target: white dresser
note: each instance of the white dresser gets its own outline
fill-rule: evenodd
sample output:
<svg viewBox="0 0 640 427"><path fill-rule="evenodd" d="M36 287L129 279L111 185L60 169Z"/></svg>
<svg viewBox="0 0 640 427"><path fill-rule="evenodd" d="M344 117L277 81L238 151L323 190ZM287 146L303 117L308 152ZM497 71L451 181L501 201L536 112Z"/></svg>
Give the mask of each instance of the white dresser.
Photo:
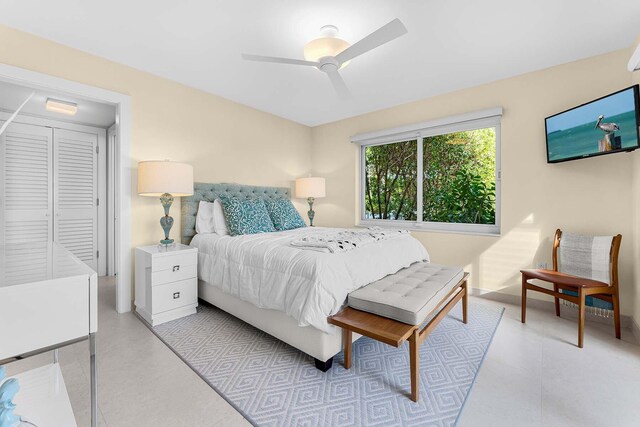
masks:
<svg viewBox="0 0 640 427"><path fill-rule="evenodd" d="M95 339L97 330L97 274L67 250L56 243L23 244L0 246L0 364L9 363L18 359L54 350L54 364L23 373L17 376L22 388L18 393L15 401L18 405L16 412L40 426L53 425L76 425L57 362L57 348L83 340L89 339L89 345L91 392L91 426L97 426L97 390L95 357L96 351Z"/></svg>
<svg viewBox="0 0 640 427"><path fill-rule="evenodd" d="M196 313L196 308L198 304L197 295L197 261L198 253L196 248L180 244L176 244L168 247L157 245L137 247L135 254L135 300L136 310L144 320L153 326L188 315Z"/></svg>

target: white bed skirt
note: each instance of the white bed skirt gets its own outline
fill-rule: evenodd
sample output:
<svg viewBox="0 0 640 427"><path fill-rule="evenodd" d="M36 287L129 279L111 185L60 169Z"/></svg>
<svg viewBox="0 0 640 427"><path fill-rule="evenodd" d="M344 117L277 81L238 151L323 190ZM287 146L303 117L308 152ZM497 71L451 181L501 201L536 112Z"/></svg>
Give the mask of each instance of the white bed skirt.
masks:
<svg viewBox="0 0 640 427"><path fill-rule="evenodd" d="M219 288L199 279L198 286L198 297L263 331L294 347L316 359L325 362L342 350L342 331L330 335L311 326L302 327L297 325L297 321L283 312L267 309L261 309L250 303L225 293ZM354 343L361 335L353 333Z"/></svg>

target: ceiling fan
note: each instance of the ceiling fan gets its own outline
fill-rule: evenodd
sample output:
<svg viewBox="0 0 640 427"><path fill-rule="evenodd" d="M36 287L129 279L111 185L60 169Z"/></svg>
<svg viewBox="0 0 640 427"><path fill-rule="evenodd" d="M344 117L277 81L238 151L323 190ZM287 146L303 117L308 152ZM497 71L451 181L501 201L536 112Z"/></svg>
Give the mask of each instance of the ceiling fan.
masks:
<svg viewBox="0 0 640 427"><path fill-rule="evenodd" d="M350 60L393 40L407 33L407 29L401 21L396 18L351 46L345 41L336 37L338 30L335 26L328 25L321 28L322 37L313 40L306 44L304 51L305 60L247 54L242 54L242 58L247 60L309 66L313 66L327 74L338 96L344 99L351 95L338 69L344 68Z"/></svg>

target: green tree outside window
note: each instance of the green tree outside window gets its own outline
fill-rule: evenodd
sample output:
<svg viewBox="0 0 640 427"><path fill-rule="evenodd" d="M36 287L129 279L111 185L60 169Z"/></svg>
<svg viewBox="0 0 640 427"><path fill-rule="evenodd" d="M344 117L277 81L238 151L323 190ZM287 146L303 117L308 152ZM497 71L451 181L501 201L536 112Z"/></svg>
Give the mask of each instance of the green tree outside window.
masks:
<svg viewBox="0 0 640 427"><path fill-rule="evenodd" d="M452 223L495 224L496 196L496 136L494 128L484 128L423 138L423 190L422 211L424 221ZM412 140L388 144L365 147L365 219L383 219L416 221L417 215L417 140Z"/></svg>
<svg viewBox="0 0 640 427"><path fill-rule="evenodd" d="M415 221L417 217L417 140L413 140L381 145L365 147L365 189L366 213L368 219L410 220Z"/></svg>

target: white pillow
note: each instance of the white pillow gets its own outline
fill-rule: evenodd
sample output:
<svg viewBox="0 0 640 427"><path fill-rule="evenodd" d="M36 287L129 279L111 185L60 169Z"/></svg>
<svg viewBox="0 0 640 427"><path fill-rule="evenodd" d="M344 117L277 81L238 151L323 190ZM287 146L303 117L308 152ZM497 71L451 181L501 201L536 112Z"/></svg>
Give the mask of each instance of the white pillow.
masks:
<svg viewBox="0 0 640 427"><path fill-rule="evenodd" d="M196 233L200 234L211 233L215 233L214 207L214 203L204 201L200 201L199 204L196 219Z"/></svg>
<svg viewBox="0 0 640 427"><path fill-rule="evenodd" d="M213 214L215 230L216 233L222 236L229 235L229 231L227 225L222 205L219 199L215 199L213 203Z"/></svg>

